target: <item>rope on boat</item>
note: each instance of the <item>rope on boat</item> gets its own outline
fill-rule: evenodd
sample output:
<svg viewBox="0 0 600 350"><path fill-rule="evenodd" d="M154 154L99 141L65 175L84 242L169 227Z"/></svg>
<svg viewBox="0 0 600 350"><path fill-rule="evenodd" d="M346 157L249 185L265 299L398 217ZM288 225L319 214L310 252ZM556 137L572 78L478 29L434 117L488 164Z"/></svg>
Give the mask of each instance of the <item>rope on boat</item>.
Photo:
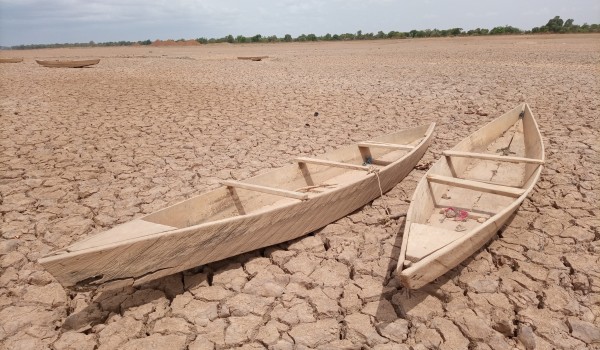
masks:
<svg viewBox="0 0 600 350"><path fill-rule="evenodd" d="M384 198L380 180L379 173L380 170L374 166L369 164L368 166L368 170L367 174L371 174L371 173L375 174L380 192L380 194L382 201L386 217L386 221L388 221L392 218L391 211Z"/></svg>

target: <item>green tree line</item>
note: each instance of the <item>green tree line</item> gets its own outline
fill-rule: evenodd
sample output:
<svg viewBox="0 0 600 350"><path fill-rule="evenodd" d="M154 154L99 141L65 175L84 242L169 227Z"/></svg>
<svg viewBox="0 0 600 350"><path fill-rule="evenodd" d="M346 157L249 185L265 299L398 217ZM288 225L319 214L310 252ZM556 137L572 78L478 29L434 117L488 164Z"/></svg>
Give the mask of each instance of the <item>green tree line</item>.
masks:
<svg viewBox="0 0 600 350"><path fill-rule="evenodd" d="M505 35L555 33L600 33L600 24L591 24L575 25L573 19L568 19L564 21L559 16L555 16L545 25L528 30L524 30L508 25L495 27L491 29L477 28L466 31L461 28L438 29L412 30L407 32L391 31L387 33L380 31L376 33L364 33L360 30L355 33L332 34L328 33L321 36L313 34L302 34L294 38L289 34L285 34L282 38L275 35L265 36L259 34L249 37L241 35L234 36L230 35L220 38L210 38L200 37L195 40L202 44L215 43L261 43L284 42L331 41L366 40L393 39L466 36ZM148 45L152 43L149 39L144 41L125 41L96 43L92 41L85 43L41 44L12 46L11 49L28 49L74 47L117 46ZM184 41L183 38L176 41Z"/></svg>

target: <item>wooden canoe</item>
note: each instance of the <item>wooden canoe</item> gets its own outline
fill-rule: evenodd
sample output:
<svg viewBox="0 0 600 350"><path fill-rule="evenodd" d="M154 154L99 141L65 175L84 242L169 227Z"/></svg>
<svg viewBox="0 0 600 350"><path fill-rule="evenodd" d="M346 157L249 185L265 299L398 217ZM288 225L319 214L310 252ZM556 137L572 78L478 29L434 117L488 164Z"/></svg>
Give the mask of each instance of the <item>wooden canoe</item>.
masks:
<svg viewBox="0 0 600 350"><path fill-rule="evenodd" d="M151 280L232 256L297 238L324 226L348 214L380 196L380 185L383 192L390 190L410 172L421 158L430 144L435 123L383 136L323 154L318 158L297 158L295 163L242 181L223 181L222 186L169 207L82 240L66 248L50 253L39 261L65 287L99 287L103 290L132 285L138 285ZM363 165L366 159L373 165Z"/></svg>
<svg viewBox="0 0 600 350"><path fill-rule="evenodd" d="M239 57L236 58L242 60L261 61L263 59L269 58L269 56L241 56Z"/></svg>
<svg viewBox="0 0 600 350"><path fill-rule="evenodd" d="M544 148L538 126L528 105L523 104L494 120L462 141L450 150L444 151L442 156L429 170L417 186L407 214L397 272L403 285L412 289L419 288L444 274L473 254L489 241L511 216L531 191L540 177L545 157Z"/></svg>
<svg viewBox="0 0 600 350"><path fill-rule="evenodd" d="M80 68L95 65L99 63L100 59L95 59L93 60L55 60L49 61L35 60L38 64L46 67L55 68Z"/></svg>
<svg viewBox="0 0 600 350"><path fill-rule="evenodd" d="M0 58L0 63L19 63L23 61L23 58Z"/></svg>

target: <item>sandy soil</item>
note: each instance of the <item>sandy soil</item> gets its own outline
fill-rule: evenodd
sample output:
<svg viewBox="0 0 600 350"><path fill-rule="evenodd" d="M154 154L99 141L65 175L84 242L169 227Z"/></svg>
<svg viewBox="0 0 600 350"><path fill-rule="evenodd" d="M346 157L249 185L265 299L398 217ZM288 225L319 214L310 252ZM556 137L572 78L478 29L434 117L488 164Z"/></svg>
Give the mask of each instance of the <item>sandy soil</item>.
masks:
<svg viewBox="0 0 600 350"><path fill-rule="evenodd" d="M59 49L0 53L2 57L25 56L23 64L0 64L0 349L204 349L241 347L247 349L360 349L554 349L600 348L600 210L598 206L600 159L600 35L560 36L432 39L370 42L243 45L205 45L199 47ZM431 121L439 122L435 139L421 164L432 162L447 148L522 101L529 103L538 120L547 150L547 165L537 186L511 223L491 243L456 269L420 291L407 293L393 276L404 221L381 225L381 199L305 238L222 261L164 278L140 288L101 293L66 291L35 261L48 251L217 186L217 179L243 179L266 169L288 164L294 156L309 156L387 132ZM415 170L384 198L395 214L406 212L413 189L425 170ZM99 65L86 69L54 69L38 66L33 58L102 58ZM271 56L260 62L235 60L236 56Z"/></svg>

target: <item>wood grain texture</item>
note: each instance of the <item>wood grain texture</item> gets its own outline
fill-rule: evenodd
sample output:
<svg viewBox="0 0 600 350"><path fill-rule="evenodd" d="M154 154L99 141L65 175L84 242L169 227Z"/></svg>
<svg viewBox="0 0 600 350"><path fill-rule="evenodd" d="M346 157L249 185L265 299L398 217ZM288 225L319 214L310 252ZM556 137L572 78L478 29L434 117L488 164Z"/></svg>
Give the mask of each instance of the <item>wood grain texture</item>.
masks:
<svg viewBox="0 0 600 350"><path fill-rule="evenodd" d="M369 171L369 167L360 165L350 164L328 160L312 158L300 157L295 159L297 162L307 164L312 164L328 166L341 168L354 170Z"/></svg>
<svg viewBox="0 0 600 350"><path fill-rule="evenodd" d="M411 145L405 145L386 143L382 143L370 141L366 141L358 143L359 148L360 147L373 148L377 148L398 149L404 149L409 150L415 147Z"/></svg>
<svg viewBox="0 0 600 350"><path fill-rule="evenodd" d="M532 190L540 176L545 158L540 132L528 105L523 104L497 118L466 138L450 150L449 154L458 154L483 153L484 157L441 157L429 170L417 186L409 208L402 240L402 246L398 262L407 261L407 248L412 240L420 241L419 231L410 229L416 224L431 225L433 230L442 229L455 230L460 225L467 229L463 235L441 248L432 245L426 255L417 261L413 261L405 267L403 262L398 264L396 273L404 286L413 289L419 288L439 277L462 262L486 244L516 211L523 201ZM457 222L451 217L446 219L444 210L439 208L464 208L468 211L483 213L490 213L490 217L471 214L465 222ZM503 191L514 192L515 198L507 197L490 190L488 183L519 183L518 187L499 186ZM498 153L504 149L516 158L528 158L538 160L518 163L505 162ZM449 180L432 183L431 179ZM524 111L523 118L518 117Z"/></svg>
<svg viewBox="0 0 600 350"><path fill-rule="evenodd" d="M502 161L506 162L521 163L544 164L544 160L530 158L505 156L490 154L470 152L453 151L449 150L447 151L443 151L443 155L449 157L460 157L487 160Z"/></svg>
<svg viewBox="0 0 600 350"><path fill-rule="evenodd" d="M115 238L110 231L99 234L98 242L104 242L103 238L112 237L114 241L91 247L87 244L76 244L48 255L39 261L64 286L112 288L110 286L138 285L154 279L228 257L297 238L326 225L348 214L380 196L378 182L375 174L362 171L319 165L308 165L303 171L296 163L282 168L244 180L245 183L291 190L304 186L313 181L315 185L329 185L320 193L311 193L308 200L303 201L250 191L239 191L239 201L247 214L240 215L239 210L226 187L219 188L138 219L176 228L158 233L123 235ZM395 160L379 171L379 178L383 191L387 192L408 174L422 157L430 144L435 124L427 125L376 138L382 142L413 144L415 148L408 151L391 151L375 154L382 160ZM322 159L341 162L358 163L363 162L357 145L352 145L321 155Z"/></svg>
<svg viewBox="0 0 600 350"><path fill-rule="evenodd" d="M228 181L221 181L221 184L224 186L244 189L266 193L300 200L304 200L308 199L308 194L304 193L297 192L284 190L263 186L252 184L243 183L243 182L227 180Z"/></svg>
<svg viewBox="0 0 600 350"><path fill-rule="evenodd" d="M493 184L462 179L452 177L430 174L425 177L431 182L438 183L478 191L513 197L519 197L524 191L523 189L515 188Z"/></svg>

